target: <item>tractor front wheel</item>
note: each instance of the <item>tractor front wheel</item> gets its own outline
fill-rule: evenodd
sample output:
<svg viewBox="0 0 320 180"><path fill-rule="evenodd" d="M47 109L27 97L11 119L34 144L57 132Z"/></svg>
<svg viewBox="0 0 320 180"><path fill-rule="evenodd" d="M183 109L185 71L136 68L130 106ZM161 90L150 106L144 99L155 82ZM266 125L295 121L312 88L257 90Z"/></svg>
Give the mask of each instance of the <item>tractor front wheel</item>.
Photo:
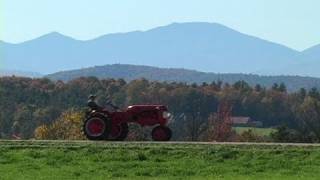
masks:
<svg viewBox="0 0 320 180"><path fill-rule="evenodd" d="M171 139L172 133L171 129L165 126L159 126L155 127L152 131L152 139L155 141L169 141Z"/></svg>

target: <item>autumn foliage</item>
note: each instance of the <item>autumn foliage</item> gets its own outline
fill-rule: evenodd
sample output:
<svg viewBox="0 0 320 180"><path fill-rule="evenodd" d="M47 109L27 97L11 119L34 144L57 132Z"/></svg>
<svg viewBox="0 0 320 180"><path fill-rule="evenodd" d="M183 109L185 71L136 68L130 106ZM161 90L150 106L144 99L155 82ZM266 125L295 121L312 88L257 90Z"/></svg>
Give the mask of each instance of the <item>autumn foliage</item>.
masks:
<svg viewBox="0 0 320 180"><path fill-rule="evenodd" d="M74 140L79 140L84 139L84 137L82 131L82 127L83 119L84 115L81 112L73 110L69 110L61 114L61 116L51 124L46 125L42 125L36 128L35 131L35 135L34 135L36 139L55 139Z"/></svg>
<svg viewBox="0 0 320 180"><path fill-rule="evenodd" d="M273 136L275 141L310 142L320 142L320 93L318 89L301 89L296 92L287 92L287 88L283 83L275 84L271 87L263 87L258 84L254 87L243 81L238 81L231 84L215 81L211 83L192 84L173 82L165 82L149 81L145 79L139 79L127 82L122 79L99 79L94 77L80 78L66 82L54 81L44 78L35 79L18 77L0 77L0 138L11 138L15 135L23 139L35 138L40 139L82 139L81 126L83 116L82 112L86 106L87 98L91 93L98 96L97 102L103 106L106 101L106 97L110 97L116 105L122 108L134 104L162 104L167 105L174 117L170 123L170 127L173 132L173 140L182 141L214 141L229 140L229 138L221 136L229 136L230 126L223 123L219 117L218 108L223 101L229 102L232 107L232 116L246 116L263 123L263 127L276 127L284 125L287 129L279 128L279 133ZM137 135L131 134L132 139L146 139ZM217 128L221 122L223 128ZM251 138L251 133L244 137Z"/></svg>

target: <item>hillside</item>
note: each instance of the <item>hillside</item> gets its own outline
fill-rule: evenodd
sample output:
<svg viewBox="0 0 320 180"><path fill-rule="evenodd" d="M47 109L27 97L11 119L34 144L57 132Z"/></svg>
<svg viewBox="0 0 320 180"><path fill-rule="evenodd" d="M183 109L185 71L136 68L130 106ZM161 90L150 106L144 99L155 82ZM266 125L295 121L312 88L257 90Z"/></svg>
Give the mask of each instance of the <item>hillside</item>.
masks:
<svg viewBox="0 0 320 180"><path fill-rule="evenodd" d="M162 104L167 106L173 117L169 125L173 132L172 140L179 141L212 141L212 133L207 133L212 130L211 118L217 111L220 104L228 100L232 103L232 116L244 116L261 122L264 128L272 128L285 125L293 129L280 136L272 136L274 141L297 142L320 142L319 121L315 120L310 122L310 119L319 119L320 114L317 110L320 103L320 91L316 89L308 91L301 90L296 93L286 92L284 85L270 88L251 87L245 82L237 82L228 86L221 83L214 83L198 86L181 83L165 83L149 81L143 79L126 82L120 79L106 79L100 80L94 77L80 78L66 82L55 82L45 78L1 77L0 82L1 87L0 100L0 117L5 117L0 119L0 138L10 138L17 133L23 139L35 138L44 139L81 139L80 127L83 121L89 95L92 94L97 95L97 103L102 106L106 106L107 99L112 100L114 104L123 109L130 105L149 104ZM246 137L232 136L226 137L225 140L232 141L247 141ZM145 131L151 133L150 127L141 129L134 129L138 132ZM132 140L141 140L147 138L134 136ZM268 141L272 139L260 138L251 140ZM305 126L299 126L304 122Z"/></svg>
<svg viewBox="0 0 320 180"><path fill-rule="evenodd" d="M270 69L267 74L273 74L272 70L290 65L299 52L284 46L241 33L222 25L214 23L174 23L167 26L160 27L145 31L139 31L104 35L95 39L84 41L80 41L63 35L56 32L51 33L29 41L18 44L10 44L2 42L0 46L5 53L4 63L6 68L37 72L44 74L52 73L62 70L76 69L96 65L113 64L115 63L145 65L161 67L181 68L194 69L206 72L229 73L254 73L266 69Z"/></svg>
<svg viewBox="0 0 320 180"><path fill-rule="evenodd" d="M279 67L278 70L272 70L273 71L277 74L282 74L285 72L288 74L301 74L307 76L320 77L320 72L318 68L320 65L320 45L316 45L316 46L311 47L303 51L294 59L294 63L289 66L282 68L284 67ZM263 72L260 72L263 74L267 72L267 71ZM272 71L271 70L267 70L270 71Z"/></svg>
<svg viewBox="0 0 320 180"><path fill-rule="evenodd" d="M310 56L307 58L313 59L311 60L316 60L320 61L320 45L316 45L307 49L302 52L304 56Z"/></svg>
<svg viewBox="0 0 320 180"><path fill-rule="evenodd" d="M286 83L288 90L293 91L297 90L303 87L309 89L313 87L317 87L320 88L320 78L293 76L262 76L250 74L228 74L206 73L193 70L168 68L159 68L148 66L127 65L115 64L114 65L96 66L94 67L68 71L64 71L48 75L47 77L54 80L59 80L68 81L76 78L81 77L95 76L101 79L106 78L122 78L129 81L134 79L145 78L151 80L174 82L200 83L205 82L210 83L213 81L221 81L229 83L233 83L240 80L244 80L253 86L257 84L260 84L267 87L271 87L275 83Z"/></svg>

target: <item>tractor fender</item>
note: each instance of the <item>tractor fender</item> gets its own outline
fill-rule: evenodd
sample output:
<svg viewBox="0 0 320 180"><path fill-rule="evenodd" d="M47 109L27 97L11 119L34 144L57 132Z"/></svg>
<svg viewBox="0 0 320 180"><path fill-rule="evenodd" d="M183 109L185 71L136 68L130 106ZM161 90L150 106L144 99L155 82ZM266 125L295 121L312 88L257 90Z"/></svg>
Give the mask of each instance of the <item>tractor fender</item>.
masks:
<svg viewBox="0 0 320 180"><path fill-rule="evenodd" d="M86 115L86 119L91 117L98 116L102 116L106 118L109 118L111 116L107 113L105 113L97 111L90 111L92 112L87 112Z"/></svg>

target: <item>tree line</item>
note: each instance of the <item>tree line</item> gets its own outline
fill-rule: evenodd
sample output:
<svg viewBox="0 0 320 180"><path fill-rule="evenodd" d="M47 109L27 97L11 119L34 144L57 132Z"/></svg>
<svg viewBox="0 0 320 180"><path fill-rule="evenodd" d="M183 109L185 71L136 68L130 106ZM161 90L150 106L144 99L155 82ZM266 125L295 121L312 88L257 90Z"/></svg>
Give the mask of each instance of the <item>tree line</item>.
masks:
<svg viewBox="0 0 320 180"><path fill-rule="evenodd" d="M247 116L262 122L264 127L278 127L278 131L271 135L272 141L295 142L318 142L320 138L320 92L315 87L309 90L303 89L291 93L287 92L285 84L275 84L270 88L266 88L260 85L250 86L246 81L240 81L230 84L219 81L213 81L212 83L192 84L173 82L165 82L149 81L145 79L140 79L127 82L122 79L99 79L95 77L78 78L68 82L54 81L44 78L35 79L11 76L13 77L0 77L0 138L10 138L14 135L26 139L35 137L35 130L41 132L47 127L60 127L56 122L61 122L64 117L82 117L78 114L74 115L66 115L70 111L80 113L86 109L87 98L91 93L98 96L98 102L103 106L107 98L111 98L114 104L122 108L134 104L163 104L168 106L174 117L170 124L174 133L173 140L209 140L212 120L221 102L229 102L232 106L232 116ZM246 132L245 137L251 137L250 133ZM80 120L68 120L73 123Z"/></svg>

